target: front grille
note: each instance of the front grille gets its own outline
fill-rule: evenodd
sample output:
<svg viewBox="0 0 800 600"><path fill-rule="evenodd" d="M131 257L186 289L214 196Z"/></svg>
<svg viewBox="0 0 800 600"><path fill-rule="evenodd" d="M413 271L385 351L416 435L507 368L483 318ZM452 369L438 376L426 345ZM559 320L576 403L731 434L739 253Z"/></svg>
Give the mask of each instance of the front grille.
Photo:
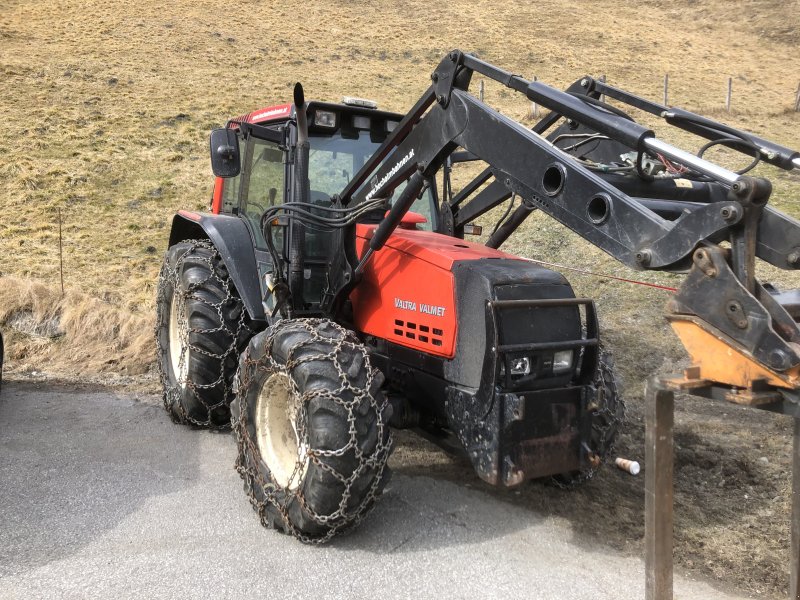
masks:
<svg viewBox="0 0 800 600"><path fill-rule="evenodd" d="M433 347L440 347L444 344L442 337L444 333L442 329L425 324L397 319L394 322L393 332L398 338L403 339L415 340L424 344L427 344Z"/></svg>
<svg viewBox="0 0 800 600"><path fill-rule="evenodd" d="M501 378L506 389L511 389L542 376L555 377L551 372L553 352L572 349L575 353L571 373L563 375L571 379L574 372L577 382L588 383L593 377L597 359L598 333L597 319L593 301L589 299L565 298L546 298L542 299L503 299L491 301L489 305L494 326L494 338L493 343L501 369ZM513 359L527 356L531 362L531 375L512 381L511 366ZM584 307L585 317L581 318L578 307ZM550 366L542 362L549 358Z"/></svg>

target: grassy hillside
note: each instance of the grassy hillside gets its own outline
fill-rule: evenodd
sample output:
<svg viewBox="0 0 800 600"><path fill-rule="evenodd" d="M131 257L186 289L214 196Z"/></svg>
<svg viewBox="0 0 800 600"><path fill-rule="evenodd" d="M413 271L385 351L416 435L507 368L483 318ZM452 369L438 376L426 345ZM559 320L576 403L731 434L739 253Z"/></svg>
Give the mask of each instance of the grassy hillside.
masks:
<svg viewBox="0 0 800 600"><path fill-rule="evenodd" d="M473 52L510 69L563 87L584 73L606 74L610 81L658 99L664 72L671 72L671 101L702 110L721 108L727 77L734 76L734 111L729 121L796 146L799 116L788 111L800 73L788 77L787 61L797 40L799 2L669 2L555 2L549 7L508 1L431 3L420 2L240 3L226 15L214 2L137 2L134 8L92 0L60 3L56 11L49 2L11 2L0 18L0 102L6 131L0 140L0 173L3 177L5 217L0 224L0 272L51 279L57 274L55 208L62 208L67 286L92 292L136 311L152 307L152 283L165 242L169 217L179 207L201 208L208 204L211 182L206 150L207 131L228 117L289 97L293 82L302 80L310 97L335 100L346 94L375 98L387 109L406 110L428 83L428 75L443 54L454 46ZM486 99L512 117L525 117L527 102L488 85ZM746 19L755 13L755 26Z"/></svg>
<svg viewBox="0 0 800 600"><path fill-rule="evenodd" d="M102 306L104 320L119 321L107 331L127 334L105 342L114 360L103 362L96 346L91 352L93 369L146 371L150 352L131 331L146 332L152 321L156 277L167 240L171 215L179 208L201 209L209 205L212 181L207 154L207 132L231 116L288 99L295 81L303 81L308 98L337 101L345 94L373 98L384 108L404 112L429 84L429 74L447 50L459 47L515 72L562 87L587 73L660 101L664 74L670 74L670 102L720 119L793 147L800 147L800 114L791 110L800 75L795 55L800 38L800 0L705 1L603 0L526 3L509 0L456 0L440 4L419 1L239 2L226 9L210 1L136 2L6 0L0 19L0 109L4 117L0 148L3 217L0 221L0 276L38 280L53 288L59 279L57 209L63 216L65 283L71 298L80 298L82 316L66 320L78 332L96 306ZM666 293L568 272L578 293L597 298L607 339L615 349L636 430L627 441L630 452L641 450L640 399L643 379L656 371L679 367L685 356L660 317ZM781 590L784 582L786 520L766 510L730 527L730 538L693 521L686 526L696 539L714 535L723 541L715 547L683 546L681 565L735 580L753 591ZM505 248L530 257L622 276L632 273L542 215L535 215ZM761 171L775 176L774 205L800 217L800 175ZM15 337L10 351L13 363L43 359L57 367L59 348ZM513 118L526 119L529 103L498 86L486 85L486 101ZM48 312L18 279L0 279L16 310L41 315ZM765 545L747 560L725 549L753 529L764 532ZM723 111L727 77L733 77L733 111ZM778 515L787 504L787 487L776 488ZM777 424L776 452L783 452L786 430ZM639 274L652 281L675 282L671 275ZM772 279L791 284L790 276L764 270ZM75 369L75 354L63 366ZM737 427L728 427L726 435L736 437ZM735 515L734 498L725 506ZM53 304L63 301L41 292Z"/></svg>
<svg viewBox="0 0 800 600"><path fill-rule="evenodd" d="M447 50L457 46L526 76L564 87L585 73L606 75L609 81L658 100L665 71L670 73L670 102L717 116L788 145L800 146L797 132L800 115L790 110L799 72L786 69L798 38L800 1L704 2L553 2L548 7L510 1L431 3L374 1L268 4L245 1L227 14L212 2L137 3L135 8L91 0L61 3L55 12L47 2L12 2L0 17L0 106L5 116L5 135L0 138L0 173L5 183L2 199L5 217L0 222L0 274L31 277L55 284L59 276L57 209L62 209L65 283L73 291L86 292L123 309L149 315L153 309L154 281L166 242L171 215L178 209L208 207L212 182L207 155L207 132L231 116L289 98L294 81L304 82L308 97L335 101L345 94L376 98L384 108L405 111L429 83L428 75ZM507 247L523 255L606 271L628 271L542 216L533 219ZM664 338L660 295L624 289L615 284L607 286L611 305L652 317L654 345ZM529 103L497 85L486 85L486 100L513 118L526 119ZM778 174L774 204L799 215L800 176ZM722 108L728 75L734 78L733 112L728 116ZM579 292L596 295L597 279L578 280ZM622 369L640 380L641 363L623 361ZM611 335L623 335L616 318L608 314ZM661 354L649 353L648 373Z"/></svg>

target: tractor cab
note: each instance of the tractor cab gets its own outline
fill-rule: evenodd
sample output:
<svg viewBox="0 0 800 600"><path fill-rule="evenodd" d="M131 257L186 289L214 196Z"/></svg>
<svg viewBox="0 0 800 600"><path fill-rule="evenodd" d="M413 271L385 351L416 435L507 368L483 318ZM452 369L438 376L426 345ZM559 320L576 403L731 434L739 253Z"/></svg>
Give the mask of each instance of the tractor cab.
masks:
<svg viewBox="0 0 800 600"><path fill-rule="evenodd" d="M263 294L275 274L265 232L266 224L274 247L287 267L291 268L290 248L302 239L303 305L299 312L317 313L325 282L325 273L333 246L331 233L310 225L291 225L279 218L263 220L268 210L286 203L299 201L302 193L295 174L298 132L295 104L271 106L228 121L226 134L238 155L239 169L235 176L216 178L212 207L212 213L242 216L253 241ZM344 98L342 104L309 101L306 105L309 150L308 157L308 203L321 207L333 207L336 196L376 151L402 119L402 115L378 110L373 102L355 98ZM437 215L435 185L428 185L410 210L425 218L413 218L415 229L435 230ZM383 216L385 209L366 212L360 219L364 222L378 222ZM386 209L403 189L402 183L386 200ZM212 161L220 146L212 141ZM237 160L231 152L231 163Z"/></svg>

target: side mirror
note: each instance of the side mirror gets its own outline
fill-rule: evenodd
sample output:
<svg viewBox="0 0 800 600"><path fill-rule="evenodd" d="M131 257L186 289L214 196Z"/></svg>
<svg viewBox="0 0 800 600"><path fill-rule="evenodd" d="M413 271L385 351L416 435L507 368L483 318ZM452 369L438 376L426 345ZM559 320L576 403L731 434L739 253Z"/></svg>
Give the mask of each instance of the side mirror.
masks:
<svg viewBox="0 0 800 600"><path fill-rule="evenodd" d="M238 176L240 172L240 161L239 146L235 130L226 128L212 130L210 137L210 147L212 170L215 176L225 178L229 178Z"/></svg>

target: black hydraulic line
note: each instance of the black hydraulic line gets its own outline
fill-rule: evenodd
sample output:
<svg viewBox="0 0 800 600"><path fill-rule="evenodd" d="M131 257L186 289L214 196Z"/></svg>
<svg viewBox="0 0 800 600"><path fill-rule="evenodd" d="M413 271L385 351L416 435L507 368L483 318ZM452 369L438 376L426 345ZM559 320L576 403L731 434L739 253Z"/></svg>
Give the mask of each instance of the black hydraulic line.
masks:
<svg viewBox="0 0 800 600"><path fill-rule="evenodd" d="M491 233L490 236L491 237L507 219L509 215L514 208L516 201L516 195L512 194L511 196L511 200L508 205L508 206L503 214L496 224Z"/></svg>
<svg viewBox="0 0 800 600"><path fill-rule="evenodd" d="M638 178L615 173L601 173L601 177L629 196L637 197L661 199L669 201L678 201L701 202L706 203L724 201L727 196L727 191L714 183L693 181L689 182L682 186L676 185L675 179L657 179L651 182L646 182Z"/></svg>
<svg viewBox="0 0 800 600"><path fill-rule="evenodd" d="M491 235L485 245L488 247L497 249L502 245L525 220L530 214L536 210L536 207L523 201L519 207L517 207L507 220L500 225Z"/></svg>
<svg viewBox="0 0 800 600"><path fill-rule="evenodd" d="M714 140L724 137L737 137L752 143L761 149L761 159L768 163L786 170L796 168L793 161L800 157L799 152L729 126L678 108L670 108L663 116L667 122L671 124ZM715 130L722 132L710 138L702 132Z"/></svg>
<svg viewBox="0 0 800 600"><path fill-rule="evenodd" d="M261 218L261 228L270 227L270 222L279 217L286 221L297 220L313 226L316 231L331 231L337 228L345 227L354 223L361 217L373 210L380 208L383 203L382 199L362 204L334 218L322 216L320 212L334 211L338 214L342 209L318 206L313 204L290 202L269 208L263 214Z"/></svg>
<svg viewBox="0 0 800 600"><path fill-rule="evenodd" d="M451 202L453 197L451 176L452 170L452 156L450 160L445 161L442 171L442 199L443 205Z"/></svg>
<svg viewBox="0 0 800 600"><path fill-rule="evenodd" d="M723 145L738 151L745 152L741 148L749 149L753 154L753 159L751 163L742 169L734 171L741 175L746 174L757 166L761 160L761 156L758 148L751 142L746 140L734 138L723 138L712 140L703 145L696 154L700 157L703 157L706 151L715 146L719 145Z"/></svg>

